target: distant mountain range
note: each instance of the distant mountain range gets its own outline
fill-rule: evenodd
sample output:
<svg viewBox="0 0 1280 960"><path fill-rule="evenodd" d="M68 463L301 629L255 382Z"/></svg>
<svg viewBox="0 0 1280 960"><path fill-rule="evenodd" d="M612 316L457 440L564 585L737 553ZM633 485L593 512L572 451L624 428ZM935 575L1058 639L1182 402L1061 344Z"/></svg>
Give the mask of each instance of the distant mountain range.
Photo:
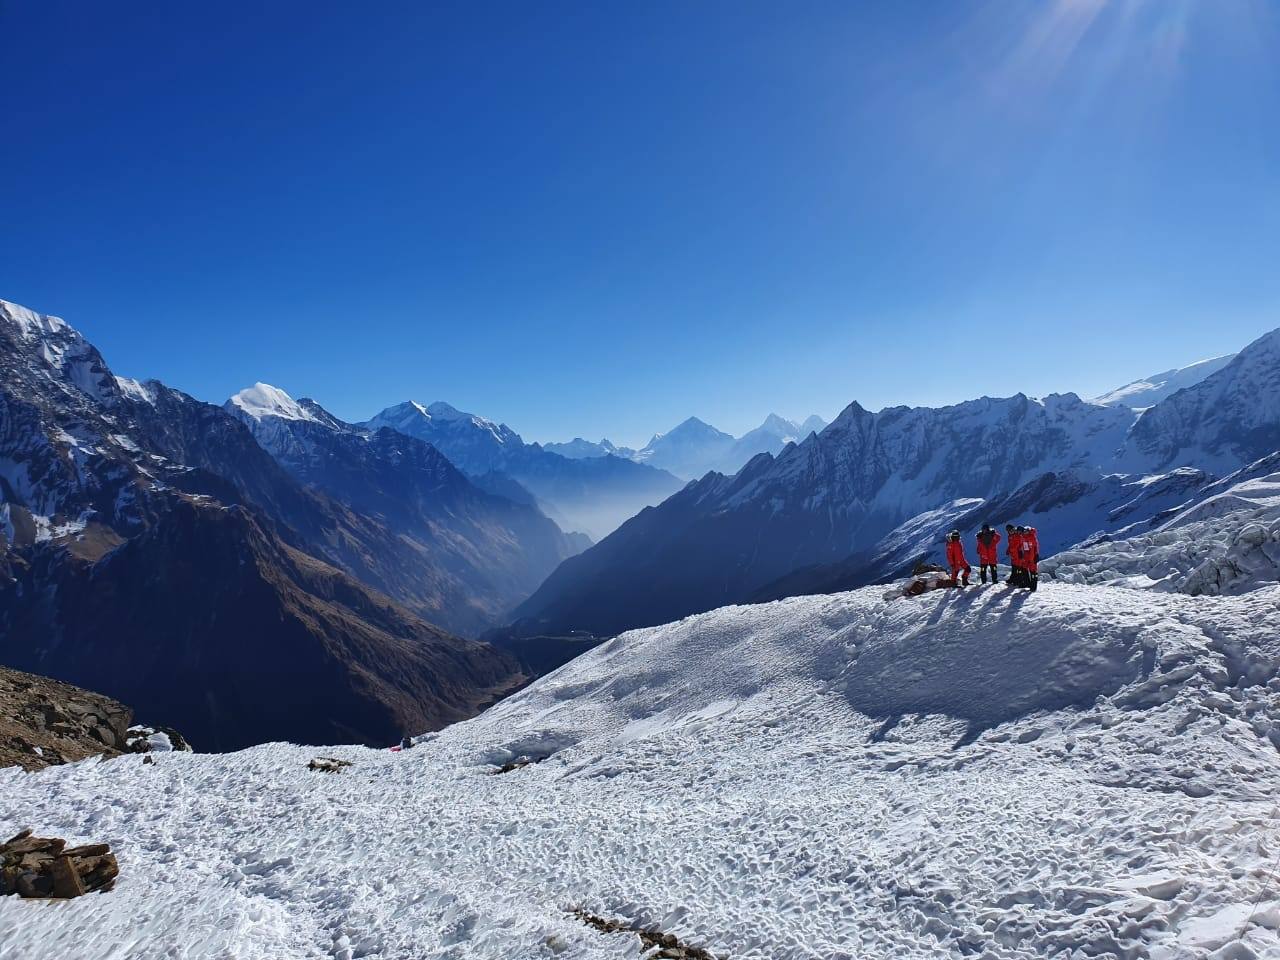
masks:
<svg viewBox="0 0 1280 960"><path fill-rule="evenodd" d="M662 469L684 479L697 479L712 471L730 474L735 473L754 457L762 453L778 455L788 443L798 443L811 433L820 431L827 425L823 419L813 414L800 424L771 413L760 426L737 438L725 433L695 417L690 417L665 434L657 434L641 449L618 447L605 438L595 443L580 438L564 443L545 444L544 449L578 459L608 456L617 456Z"/></svg>
<svg viewBox="0 0 1280 960"><path fill-rule="evenodd" d="M599 457L571 458L547 450L537 443L527 443L511 428L471 413L464 413L441 401L427 405L410 401L387 408L360 426L368 430L388 428L431 444L463 472L489 490L518 498L520 488L565 530L582 532L594 539L605 536L630 517L647 507L658 503L682 487L682 481L666 471L611 454Z"/></svg>
<svg viewBox="0 0 1280 960"><path fill-rule="evenodd" d="M1261 338L1202 379L1195 378L1213 365L1200 365L1182 379L1190 384L1145 409L1083 401L1074 394L977 400L937 409L897 407L871 413L854 402L826 429L773 455L760 455L735 475L709 474L660 505L632 519L593 548L566 561L519 610L521 632L550 634L584 631L600 635L661 623L718 606L807 591L835 581L850 587L896 573L908 561L941 551L941 535L953 525L967 531L982 522L1031 522L1039 526L1045 554L1101 531L1173 509L1211 481L1280 449L1280 336L1280 330Z"/></svg>

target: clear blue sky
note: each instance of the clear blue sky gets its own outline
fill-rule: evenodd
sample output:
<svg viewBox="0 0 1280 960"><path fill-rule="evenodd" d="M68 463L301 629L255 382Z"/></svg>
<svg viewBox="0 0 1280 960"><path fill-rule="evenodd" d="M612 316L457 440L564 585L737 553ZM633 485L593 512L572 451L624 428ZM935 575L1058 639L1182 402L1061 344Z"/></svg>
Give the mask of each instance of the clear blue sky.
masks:
<svg viewBox="0 0 1280 960"><path fill-rule="evenodd" d="M504 420L533 440L589 436L636 442L693 414L738 433L769 413L833 415L853 398L872 408L1071 389L1090 395L1153 371L1234 349L1280 322L1280 8L1269 0L1019 0L973 2L300 3L112 3L0 0L5 55L0 97L0 296L68 318L100 346L118 373L157 377L213 402L260 378L358 419L400 399L441 399Z"/></svg>

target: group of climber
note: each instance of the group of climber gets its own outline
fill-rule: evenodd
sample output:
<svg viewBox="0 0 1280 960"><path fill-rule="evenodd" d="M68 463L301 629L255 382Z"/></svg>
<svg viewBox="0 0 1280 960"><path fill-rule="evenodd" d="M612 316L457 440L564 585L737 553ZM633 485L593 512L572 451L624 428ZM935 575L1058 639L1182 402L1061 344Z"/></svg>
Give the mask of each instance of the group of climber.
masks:
<svg viewBox="0 0 1280 960"><path fill-rule="evenodd" d="M1009 523L1005 527L1006 556L1012 569L1006 584L1035 591L1038 585L1039 544L1036 528ZM976 536L977 557L979 561L981 582L986 584L989 571L992 584L999 582L998 569L998 548L1002 538L1000 533L985 522ZM946 551L947 563L956 586L968 587L971 569L967 560L959 530L952 530L947 536Z"/></svg>

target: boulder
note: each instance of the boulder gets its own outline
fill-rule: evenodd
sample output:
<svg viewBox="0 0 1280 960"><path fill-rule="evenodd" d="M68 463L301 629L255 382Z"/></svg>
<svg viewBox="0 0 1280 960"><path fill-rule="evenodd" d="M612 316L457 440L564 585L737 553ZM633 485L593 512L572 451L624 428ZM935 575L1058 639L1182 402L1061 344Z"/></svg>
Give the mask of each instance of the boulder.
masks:
<svg viewBox="0 0 1280 960"><path fill-rule="evenodd" d="M67 847L65 839L35 837L32 830L27 829L0 846L0 895L17 895L24 898L44 898L67 899L93 892L105 892L111 889L119 872L118 864L107 843Z"/></svg>

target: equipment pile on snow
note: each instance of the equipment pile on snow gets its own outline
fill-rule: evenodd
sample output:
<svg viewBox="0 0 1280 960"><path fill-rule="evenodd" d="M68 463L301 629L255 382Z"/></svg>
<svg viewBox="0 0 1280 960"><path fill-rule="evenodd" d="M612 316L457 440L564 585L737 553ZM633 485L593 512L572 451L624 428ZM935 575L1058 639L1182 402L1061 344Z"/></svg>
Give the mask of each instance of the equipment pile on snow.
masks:
<svg viewBox="0 0 1280 960"><path fill-rule="evenodd" d="M933 590L957 587L956 579L941 568L931 564L917 563L912 572L912 578L905 583L895 587L884 594L884 599L889 600L907 597L914 597Z"/></svg>
<svg viewBox="0 0 1280 960"><path fill-rule="evenodd" d="M64 839L34 837L28 828L0 846L0 895L16 894L24 898L54 898L67 899L98 891L104 892L111 889L119 872L117 860L106 843L67 848Z"/></svg>

